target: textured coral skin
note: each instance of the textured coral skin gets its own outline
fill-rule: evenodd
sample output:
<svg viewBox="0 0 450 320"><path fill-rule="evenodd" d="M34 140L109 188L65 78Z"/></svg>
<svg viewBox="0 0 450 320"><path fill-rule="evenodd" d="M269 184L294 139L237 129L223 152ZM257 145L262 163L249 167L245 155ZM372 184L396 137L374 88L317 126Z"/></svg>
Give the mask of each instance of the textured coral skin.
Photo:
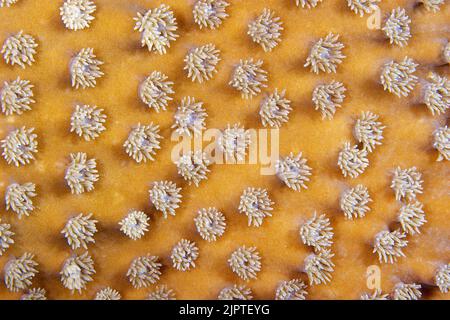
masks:
<svg viewBox="0 0 450 320"><path fill-rule="evenodd" d="M192 18L192 1L154 0L151 7L164 3L171 5L179 22L179 37L165 55L151 54L139 45L139 34L133 31L133 17L137 10L151 6L147 0L97 0L96 18L88 30L73 32L64 28L59 17L60 1L48 0L35 1L23 0L10 8L1 9L0 40L22 29L36 37L39 45L35 63L24 70L0 62L0 80L29 79L35 85L36 105L21 116L0 117L0 138L15 126L34 126L39 137L39 152L33 164L18 168L9 166L0 158L0 213L2 221L12 224L16 242L0 259L0 271L11 256L18 256L27 251L35 253L40 272L33 281L34 287L45 287L49 299L93 299L97 291L107 286L117 289L124 299L143 299L157 286L137 290L132 287L124 276L133 258L149 253L160 256L164 265L160 282L174 289L178 299L215 299L223 287L241 282L227 266L227 258L239 245L256 246L262 257L262 269L257 279L248 283L256 299L273 299L278 282L296 277L307 279L301 272L303 260L311 251L299 241L298 228L316 210L329 215L335 234L335 270L331 284L307 288L311 299L357 299L367 290L365 275L367 266L379 263L370 246L374 235L394 222L400 205L389 187L392 170L398 165L405 167L415 166L424 174L424 194L418 197L424 204L428 222L422 229L422 234L411 238L404 257L397 264L381 266L383 292L390 292L398 280L432 284L435 269L450 259L449 247L448 190L444 177L450 174L447 162L436 162L437 153L432 148L432 133L441 119L432 117L424 105L416 105L419 89L405 99L399 99L384 91L378 82L380 67L391 58L399 60L408 55L424 66L418 74L422 79L430 67L444 74L449 72L448 67L438 67L442 48L448 35L450 6L444 5L439 13L432 14L406 0L383 1L381 8L385 13L398 6L405 6L411 15L413 37L404 49L392 47L383 39L381 31L367 30L366 19L353 14L342 0L326 0L313 10L296 9L293 0L259 0L233 1L227 10L230 16L216 31L199 30ZM275 176L261 176L258 165L213 165L208 179L198 188L188 186L176 173L176 167L170 160L171 147L170 136L176 102L188 94L204 102L208 113L207 128L224 128L227 123L240 122L247 127L262 127L258 115L260 96L247 101L227 85L234 65L242 58L264 59L264 67L269 73L268 92L285 87L293 108L289 120L280 131L281 154L302 151L313 171L308 190L297 193L283 186ZM91 212L99 222L96 243L88 246L97 272L82 294L72 294L60 284L59 272L64 261L71 253L60 232L68 218L80 212ZM352 141L352 125L363 109L377 113L386 126L384 143L370 157L370 167L357 180L344 179L336 165L337 155L344 141ZM122 144L132 126L140 121L158 123L165 138L154 162L138 165L124 154ZM315 75L302 67L311 45L330 31L340 34L346 57L335 75ZM64 172L70 152L86 152L97 159L100 178L94 192L73 196L64 184ZM183 58L189 48L213 42L221 52L222 60L213 79L203 84L192 83L183 72ZM68 66L71 56L84 47L93 47L99 59L103 60L105 76L99 80L96 88L77 90L71 89ZM155 113L140 102L137 93L139 83L155 69L165 73L174 83L175 97L166 112ZM265 7L275 10L283 22L282 42L270 53L266 53L246 35L246 25ZM76 103L96 104L107 113L106 131L95 141L87 142L70 133L70 116ZM275 203L273 213L260 228L247 228L246 217L237 212L240 194L248 186L267 188ZM311 104L311 92L316 85L334 79L343 82L349 89L346 102L331 121L323 121ZM5 210L3 197L6 187L11 181L36 183L38 210L21 221ZM150 206L148 192L151 181L172 180L183 187L183 202L176 216L165 219ZM339 195L343 189L360 183L366 184L373 198L372 211L363 219L347 222L339 209ZM223 237L213 243L204 242L196 232L193 219L198 208L214 206L225 214L228 225ZM183 237L197 242L200 252L196 268L188 272L180 272L170 267L170 249ZM149 231L142 239L134 242L120 233L118 223L131 208L144 211L151 216ZM9 293L1 280L0 299L18 299L22 293ZM449 299L434 288L424 293L424 298Z"/></svg>

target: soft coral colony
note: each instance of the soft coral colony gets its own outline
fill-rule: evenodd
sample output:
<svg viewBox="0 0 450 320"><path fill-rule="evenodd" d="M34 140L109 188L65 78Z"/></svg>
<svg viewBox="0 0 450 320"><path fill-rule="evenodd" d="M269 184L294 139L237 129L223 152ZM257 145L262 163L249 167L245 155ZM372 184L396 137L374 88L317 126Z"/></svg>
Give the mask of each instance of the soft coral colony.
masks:
<svg viewBox="0 0 450 320"><path fill-rule="evenodd" d="M403 169L398 166L393 172L391 184L392 198L402 203L398 215L399 229L379 231L374 237L373 252L381 263L394 263L405 255L404 251L410 242L409 237L419 234L427 221L424 206L417 198L423 191L422 173L415 167ZM62 264L59 275L62 286L73 293L81 293L96 276L95 262L88 249L96 244L97 223L92 213L78 213L67 220L60 233L71 250L83 250L68 256ZM334 270L334 229L328 215L315 213L299 227L299 240L312 251L304 260L302 267L310 286L331 283ZM374 112L364 110L355 122L353 132L356 144L346 141L338 154L337 167L344 177L357 178L369 168L369 156L383 143L385 126ZM134 30L140 33L140 42L150 53L167 54L170 47L180 36L177 15L167 4L137 12ZM160 282L167 259L148 253L132 259L124 276L133 288L147 288L159 283L148 294L149 300L174 300L175 291ZM45 300L47 291L41 288L31 288L39 266L34 254L28 252L9 260L4 267L4 283L11 292L23 291L22 300ZM346 58L340 34L330 33L311 44L304 66L316 75L335 73ZM228 85L237 91L244 100L256 97L268 86L268 73L262 60L244 56L234 67ZM154 161L163 139L159 125L150 122L131 126L123 146L124 152L137 163ZM401 61L390 60L381 67L380 81L384 90L401 98L407 98L420 82L416 72L419 65L412 58L406 57ZM23 126L10 131L1 142L2 155L8 164L18 167L35 162L38 151L38 136L32 127ZM220 50L212 43L190 47L184 58L184 70L188 79L205 86L219 71L217 67L222 58ZM96 159L83 152L70 153L70 162L66 167L64 179L73 196L94 191L100 177ZM271 8L265 8L247 24L247 35L268 54L281 44L284 29L282 19ZM175 95L174 84L162 71L152 71L139 85L138 96L148 109L158 112L167 110ZM266 188L246 187L241 195L237 211L246 216L247 226L259 228L272 215L275 203ZM76 89L95 88L99 79L105 75L93 48L85 47L75 54L69 64L71 86ZM31 110L35 103L32 82L18 78L11 81L5 81L0 93L1 112L6 116L18 116ZM278 179L291 190L299 192L308 188L313 171L302 153L291 152L277 161L275 168ZM181 135L193 136L206 128L207 113L203 102L186 95L178 104L171 129ZM106 113L96 106L77 104L70 118L70 131L88 142L97 139L106 129ZM256 280L264 268L264 256L256 246L242 244L230 254L227 262L231 272L244 281ZM164 219L175 216L182 203L182 188L169 179L151 183L147 194L153 210L159 212ZM38 38L21 31L5 39L1 52L7 64L24 68L34 65ZM342 82L334 80L316 85L312 93L312 104L324 119L332 120L343 103L347 89ZM93 0L65 0L60 8L60 20L69 33L92 27L97 7ZM423 86L421 101L434 116L445 114L449 107L450 81L445 77L431 71ZM284 90L275 90L260 101L259 116L264 127L280 128L294 109ZM201 239L212 245L224 236L228 226L225 214L215 207L199 208L192 223ZM18 218L27 217L35 211L38 194L34 182L10 183L5 192L6 210L14 212ZM219 29L228 16L228 2L223 0L196 0L192 7L192 19L199 29ZM199 186L208 176L212 163L204 152L189 152L175 163L178 173L187 185ZM240 123L228 124L218 140L218 146L228 159L243 160L251 143L249 133ZM372 208L368 205L373 201L366 185L359 184L340 193L339 205L347 220L363 219ZM407 46L412 37L410 16L406 9L397 7L384 20L381 30L390 43L401 48ZM183 238L173 245L168 257L173 268L181 272L188 272L200 265L201 248L196 241ZM131 209L117 224L117 229L132 241L139 241L150 232L150 215L141 210ZM390 296L377 289L373 294L363 294L360 298L368 300L413 300L422 298L421 284L397 282ZM276 300L304 300L308 294L307 287L302 278L280 281L274 292ZM449 129L442 125L433 134L433 146L438 152L438 161L449 159ZM253 291L245 285L234 284L221 289L218 299L253 299ZM373 13L381 0L347 0L348 9L360 16ZM0 223L0 257L15 244L16 234L9 223ZM433 280L442 293L448 292L450 280L449 263L438 266ZM95 300L120 300L121 293L110 287L104 287L95 294ZM323 0L296 0L295 5L306 10L315 10ZM426 11L438 12L444 0L420 0ZM0 0L0 7L12 7L18 0ZM443 56L450 62L448 46Z"/></svg>

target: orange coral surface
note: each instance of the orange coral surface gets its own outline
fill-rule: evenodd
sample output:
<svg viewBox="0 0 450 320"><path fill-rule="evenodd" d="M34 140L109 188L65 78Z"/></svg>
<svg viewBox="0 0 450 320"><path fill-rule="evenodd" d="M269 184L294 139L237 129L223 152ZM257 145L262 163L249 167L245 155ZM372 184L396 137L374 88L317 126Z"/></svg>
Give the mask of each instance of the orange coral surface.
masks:
<svg viewBox="0 0 450 320"><path fill-rule="evenodd" d="M423 173L424 193L417 198L423 203L427 221L419 235L409 236L404 258L392 265L381 265L381 288L388 293L398 281L426 284L423 298L448 299L433 286L435 270L450 259L449 179L450 169L447 161L436 162L437 151L432 148L432 133L440 125L446 124L446 116L434 117L420 101L420 86L407 98L398 98L384 91L379 81L380 67L392 59L401 60L407 55L420 64L417 75L423 80L430 70L448 77L450 68L441 64L442 50L450 37L450 8L447 4L434 14L408 0L381 1L383 16L398 6L405 7L412 20L411 28L412 38L405 48L391 46L380 31L367 29L367 17L361 18L350 11L344 0L325 0L316 8L309 10L295 7L294 0L233 0L227 10L229 16L217 30L199 29L192 17L192 1L96 0L97 10L90 28L76 32L64 28L59 15L60 0L21 0L12 7L0 9L0 41L21 30L34 36L39 45L34 64L26 69L0 62L0 80L29 79L35 86L35 103L32 110L18 116L0 115L0 139L13 129L22 126L35 127L39 144L36 162L17 168L0 159L0 216L3 222L10 223L15 234L15 244L0 257L0 271L11 257L30 252L35 254L39 272L31 287L45 287L49 299L92 299L97 291L107 286L117 289L124 299L144 299L155 286L135 290L124 276L133 258L149 253L160 256L163 264L160 283L174 289L178 299L215 299L221 289L234 283L243 283L228 267L227 258L239 245L256 246L262 257L262 269L257 279L247 283L256 299L272 299L280 281L298 277L308 281L302 270L304 258L313 251L301 243L298 232L300 225L316 211L329 216L335 234L333 246L335 269L331 283L307 288L310 299L358 299L362 293L371 291L366 287L366 271L369 265L379 265L372 247L374 234L395 225L400 205L389 186L394 167L416 167ZM208 180L200 182L200 187L190 186L179 177L170 154L175 143L170 141L174 110L182 97L189 95L203 102L208 114L206 128L224 128L229 123L241 122L247 128L262 128L258 113L264 93L251 100L244 100L228 84L233 68L241 58L262 59L269 76L267 92L284 89L293 106L289 121L280 130L280 155L302 151L312 169L312 177L307 190L295 192L282 185L276 176L260 175L260 165L212 165ZM66 221L81 212L94 214L99 229L88 249L93 258L96 271L94 279L81 294L72 294L61 285L59 273L64 261L73 253L61 233ZM336 164L338 153L346 141L353 141L352 127L360 112L367 110L377 113L386 126L383 143L369 157L370 167L356 179L344 178ZM162 56L140 47L139 33L133 30L135 12L155 7L161 3L170 4L178 21L180 36ZM338 68L337 74L314 74L302 66L313 43L329 32L338 33L345 46L343 52L347 57ZM132 127L138 123L147 124L153 121L159 124L164 138L154 162L137 164L125 154L122 145ZM64 176L71 152L84 152L97 159L100 178L93 192L73 196L65 184ZM154 70L165 72L174 83L175 96L167 111L158 113L146 108L139 99L137 92L139 83ZM190 48L213 42L222 54L213 80L200 84L191 82L183 70L183 58ZM95 141L87 142L69 132L71 113L77 103L97 105L107 113L106 131ZM83 47L93 47L105 74L94 88L76 90L70 87L69 60ZM266 8L273 9L283 22L282 42L267 54L247 36L247 24ZM239 197L248 186L266 188L275 204L272 218L268 216L260 228L248 227L246 216L238 213ZM311 94L315 85L333 80L342 81L347 88L346 99L332 121L323 120L312 105ZM148 192L151 182L168 179L182 187L182 203L175 216L166 219L150 205ZM19 220L14 213L6 211L3 194L11 182L30 182L37 184L36 210L29 216ZM346 220L339 208L339 197L342 191L359 183L367 185L372 197L371 211L362 219ZM193 220L199 208L215 206L227 216L227 230L217 242L208 243L199 237ZM177 271L171 266L170 251L182 237L195 241L200 249L196 269L186 272ZM151 218L149 231L141 240L133 241L120 233L118 223L130 209L144 210ZM10 293L1 281L0 299L18 299L22 293Z"/></svg>

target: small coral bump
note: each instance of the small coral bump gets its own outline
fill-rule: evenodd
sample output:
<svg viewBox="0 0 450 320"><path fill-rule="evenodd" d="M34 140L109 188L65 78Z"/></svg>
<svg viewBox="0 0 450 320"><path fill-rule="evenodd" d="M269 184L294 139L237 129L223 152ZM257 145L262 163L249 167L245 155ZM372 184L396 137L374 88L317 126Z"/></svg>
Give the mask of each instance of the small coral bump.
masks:
<svg viewBox="0 0 450 320"><path fill-rule="evenodd" d="M3 56L6 63L13 66L17 64L24 69L27 65L31 66L35 60L34 56L36 53L36 49L38 45L34 37L28 34L24 34L22 30L15 35L12 35L6 39L0 52Z"/></svg>
<svg viewBox="0 0 450 320"><path fill-rule="evenodd" d="M101 77L105 74L101 71L100 66L104 63L98 59L97 60L92 48L83 48L72 58L69 65L71 77L71 86L77 89L80 87L84 89L90 87L95 87L97 83L96 79Z"/></svg>
<svg viewBox="0 0 450 320"><path fill-rule="evenodd" d="M353 129L353 133L356 140L363 145L363 148L369 152L373 152L377 145L381 145L382 144L381 140L383 140L383 131L386 127L382 123L378 121L379 116L369 111L360 113L362 114L357 120Z"/></svg>
<svg viewBox="0 0 450 320"><path fill-rule="evenodd" d="M238 285L234 284L233 286L226 287L221 290L218 296L218 300L252 300L253 298L251 289L244 285Z"/></svg>
<svg viewBox="0 0 450 320"><path fill-rule="evenodd" d="M157 256L146 255L134 259L131 264L128 270L126 275L129 281L133 287L138 289L143 287L147 287L152 284L156 283L160 279L161 273L160 269L162 265L159 261L159 257Z"/></svg>
<svg viewBox="0 0 450 320"><path fill-rule="evenodd" d="M318 216L315 211L313 217L307 220L301 227L299 232L301 240L305 245L313 247L316 252L320 252L330 247L333 243L333 228L331 227L329 217L328 219L324 213Z"/></svg>
<svg viewBox="0 0 450 320"><path fill-rule="evenodd" d="M329 250L324 250L315 254L311 254L306 257L304 264L304 269L307 274L309 281L310 285L326 284L330 282L332 278L332 274L334 271L334 263L330 260L335 255Z"/></svg>
<svg viewBox="0 0 450 320"><path fill-rule="evenodd" d="M33 98L33 85L27 80L22 80L19 76L16 80L9 82L5 80L3 87L0 92L0 99L1 109L4 114L8 116L15 114L20 115L27 111L31 110L31 104L35 104L35 100Z"/></svg>
<svg viewBox="0 0 450 320"><path fill-rule="evenodd" d="M308 293L306 290L307 286L302 280L297 279L293 279L288 281L284 281L277 287L275 296L275 300L305 300Z"/></svg>
<svg viewBox="0 0 450 320"><path fill-rule="evenodd" d="M156 52L161 55L166 53L169 47L171 42L176 40L179 36L176 32L178 28L176 19L173 12L167 4L161 4L158 8L150 9L143 14L138 11L137 16L133 19L136 21L134 29L141 33L141 46L143 47L147 46L149 52Z"/></svg>
<svg viewBox="0 0 450 320"><path fill-rule="evenodd" d="M306 183L310 180L309 176L311 176L311 168L307 164L307 159L303 157L301 152L296 155L291 152L289 155L281 159L276 162L276 173L279 179L284 183L291 189L295 191L301 191L302 188L307 189Z"/></svg>
<svg viewBox="0 0 450 320"><path fill-rule="evenodd" d="M239 65L236 66L232 75L229 85L241 93L241 97L245 99L249 99L257 95L261 92L261 88L267 87L268 86L264 83L268 81L267 76L267 71L261 68L263 64L263 60L258 60L254 63L253 59L242 60L241 58Z"/></svg>
<svg viewBox="0 0 450 320"><path fill-rule="evenodd" d="M20 0L0 0L0 8L7 7L9 7L18 2Z"/></svg>
<svg viewBox="0 0 450 320"><path fill-rule="evenodd" d="M207 174L211 171L207 168L211 163L208 159L206 154L200 150L195 152L190 151L190 152L186 154L181 156L176 162L178 174L182 176L184 180L188 182L189 184L194 183L194 185L198 187L199 183L203 180L207 179Z"/></svg>
<svg viewBox="0 0 450 320"><path fill-rule="evenodd" d="M346 219L363 218L370 210L369 203L372 202L368 189L363 185L360 184L355 187L347 190L343 192L340 198L340 207L344 214Z"/></svg>
<svg viewBox="0 0 450 320"><path fill-rule="evenodd" d="M259 227L262 225L263 221L266 217L272 216L271 212L273 209L272 207L274 203L269 197L267 190L262 188L258 188L248 187L244 191L240 198L239 209L238 207L239 212L246 215L248 219L248 226Z"/></svg>
<svg viewBox="0 0 450 320"><path fill-rule="evenodd" d="M378 9L378 4L382 0L347 0L348 7L356 14L362 17L366 14L370 14L374 12L374 11Z"/></svg>
<svg viewBox="0 0 450 320"><path fill-rule="evenodd" d="M90 255L86 252L80 255L74 255L68 258L65 262L60 273L61 277L61 281L64 287L71 290L72 294L77 290L81 295L81 290L86 289L86 285L93 280L92 275L95 274L94 263Z"/></svg>
<svg viewBox="0 0 450 320"><path fill-rule="evenodd" d="M226 12L226 7L230 5L227 1L221 0L197 0L194 5L193 10L193 15L195 23L199 26L200 29L205 28L215 29L219 27L222 23L224 19L228 17L228 15Z"/></svg>
<svg viewBox="0 0 450 320"><path fill-rule="evenodd" d="M259 253L255 247L251 247L241 246L233 252L228 260L228 264L234 273L244 280L257 279L257 274L261 269L261 258Z"/></svg>
<svg viewBox="0 0 450 320"><path fill-rule="evenodd" d="M174 291L165 285L160 285L162 286L157 286L156 289L149 294L147 300L176 300L176 296Z"/></svg>
<svg viewBox="0 0 450 320"><path fill-rule="evenodd" d="M151 123L148 125L142 125L139 123L136 127L131 130L123 146L127 155L137 162L137 163L150 161L154 161L154 156L157 150L161 148L160 145L160 141L163 137L159 135L160 129L158 125Z"/></svg>
<svg viewBox="0 0 450 320"><path fill-rule="evenodd" d="M407 46L408 41L411 37L410 25L411 21L410 17L406 14L406 10L403 8L398 7L398 8L392 10L389 16L386 20L382 30L385 34L385 35L389 40L391 44L395 44L401 47Z"/></svg>
<svg viewBox="0 0 450 320"><path fill-rule="evenodd" d="M276 88L275 91L266 97L261 101L260 106L259 114L261 118L262 123L264 127L281 128L282 124L288 122L289 118L289 115L292 110L291 101L286 98L285 97L286 90L279 92Z"/></svg>
<svg viewBox="0 0 450 320"><path fill-rule="evenodd" d="M226 163L231 163L244 160L247 153L247 150L251 142L251 137L249 131L239 124L241 123L236 123L232 125L228 124L226 128L222 131L218 139L218 146L225 156Z"/></svg>
<svg viewBox="0 0 450 320"><path fill-rule="evenodd" d="M361 300L389 300L389 294L383 294L381 290L380 289L376 289L372 294L365 293L362 295L361 296Z"/></svg>
<svg viewBox="0 0 450 320"><path fill-rule="evenodd" d="M174 93L173 87L174 83L168 80L168 76L158 71L154 71L139 85L139 96L142 102L148 106L148 108L154 109L157 113L161 110L165 111L170 101L173 100L172 96Z"/></svg>
<svg viewBox="0 0 450 320"><path fill-rule="evenodd" d="M119 222L120 227L120 231L133 240L137 240L141 238L148 231L149 223L150 218L142 211L132 210Z"/></svg>
<svg viewBox="0 0 450 320"><path fill-rule="evenodd" d="M406 168L408 169L402 169L398 166L394 171L393 177L391 183L391 187L394 191L396 200L402 200L404 197L408 200L414 200L417 194L423 193L423 185L422 174L418 171L416 167Z"/></svg>
<svg viewBox="0 0 450 320"><path fill-rule="evenodd" d="M169 181L158 181L154 182L152 188L149 190L150 200L157 210L160 211L165 219L170 215L174 216L176 215L175 211L179 206L182 197L180 193L181 189L177 187L176 183Z"/></svg>
<svg viewBox="0 0 450 320"><path fill-rule="evenodd" d="M116 290L109 287L105 287L107 288L102 289L96 293L94 300L121 300L121 294Z"/></svg>
<svg viewBox="0 0 450 320"><path fill-rule="evenodd" d="M14 183L9 185L6 190L5 196L6 210L11 210L17 214L19 219L23 216L29 216L30 214L35 208L32 197L33 198L37 196L35 183L28 182L23 184Z"/></svg>
<svg viewBox="0 0 450 320"><path fill-rule="evenodd" d="M24 253L20 258L14 258L8 262L6 264L4 268L4 277L5 285L8 290L12 292L16 292L24 290L31 286L33 279L38 272L36 268L38 265L38 263L34 261L34 255L30 253Z"/></svg>
<svg viewBox="0 0 450 320"><path fill-rule="evenodd" d="M173 248L170 257L172 261L173 267L181 271L187 271L191 269L195 268L196 264L195 263L199 255L199 250L195 242L184 239L181 239Z"/></svg>
<svg viewBox="0 0 450 320"><path fill-rule="evenodd" d="M390 61L383 66L382 72L380 77L384 90L394 94L399 97L407 97L414 88L418 81L418 77L414 75L418 66L412 58L405 57L403 61L401 62Z"/></svg>
<svg viewBox="0 0 450 320"><path fill-rule="evenodd" d="M413 283L411 284L399 283L395 285L393 293L393 300L418 300L421 298L422 294L420 290L421 290L421 285L419 284Z"/></svg>
<svg viewBox="0 0 450 320"><path fill-rule="evenodd" d="M82 152L76 153L70 153L71 162L66 170L65 177L66 182L70 189L72 194L80 194L85 192L89 192L94 190L94 183L98 181L99 177L96 160L94 158L88 159L87 154Z"/></svg>
<svg viewBox="0 0 450 320"><path fill-rule="evenodd" d="M203 46L197 47L189 51L185 57L184 62L185 63L184 68L187 72L187 77L193 81L197 81L199 83L210 80L217 71L216 67L219 61L221 60L219 55L220 51L216 49L215 45L210 43Z"/></svg>
<svg viewBox="0 0 450 320"><path fill-rule="evenodd" d="M312 94L312 101L314 105L314 109L321 112L322 119L326 119L331 120L334 116L337 108L340 108L345 98L346 89L342 82L338 82L334 80L327 84L322 84L315 87Z"/></svg>
<svg viewBox="0 0 450 320"><path fill-rule="evenodd" d="M341 170L342 174L346 177L348 176L352 178L355 178L362 174L369 165L369 161L367 157L368 153L365 149L360 150L357 145L352 145L347 141L339 153L337 162L338 166Z"/></svg>
<svg viewBox="0 0 450 320"><path fill-rule="evenodd" d="M94 2L89 0L66 0L60 8L60 13L61 19L66 28L75 31L84 29L89 27L91 23L95 18L92 14L96 11L96 6Z"/></svg>
<svg viewBox="0 0 450 320"><path fill-rule="evenodd" d="M336 34L330 33L324 38L321 38L315 43L311 49L306 61L304 67L310 66L311 72L318 74L320 71L328 73L336 73L337 67L343 60L346 56L342 54L342 49L346 46L338 41L340 35Z"/></svg>
<svg viewBox="0 0 450 320"><path fill-rule="evenodd" d="M208 115L201 101L196 101L195 98L188 96L182 98L181 102L178 106L176 111L174 115L174 124L170 127L176 130L174 131L180 135L185 135L190 136L199 133L206 128L205 122Z"/></svg>
<svg viewBox="0 0 450 320"><path fill-rule="evenodd" d="M77 105L71 117L71 127L70 132L73 132L87 141L93 140L97 138L102 132L106 130L104 124L106 120L106 116L103 112L103 109L97 108L97 106L83 105Z"/></svg>
<svg viewBox="0 0 450 320"><path fill-rule="evenodd" d="M407 246L408 242L405 238L406 238L406 234L398 229L392 232L388 231L382 231L378 233L375 237L373 253L377 253L380 263L389 263L391 264L397 261L397 258L401 257L405 257L402 249Z"/></svg>
<svg viewBox="0 0 450 320"><path fill-rule="evenodd" d="M435 73L431 73L428 77L429 81L425 86L424 91L424 96L423 100L425 104L433 116L443 114L450 108L450 81L446 77L442 77Z"/></svg>
<svg viewBox="0 0 450 320"><path fill-rule="evenodd" d="M86 214L80 213L80 214L68 220L65 226L61 232L66 239L69 246L74 250L78 248L82 248L87 249L87 245L90 243L95 243L94 235L97 231L96 224L98 221L90 218L92 217L92 213Z"/></svg>
<svg viewBox="0 0 450 320"><path fill-rule="evenodd" d="M297 7L301 6L303 8L311 9L316 7L317 5L323 1L324 0L295 0L295 3Z"/></svg>
<svg viewBox="0 0 450 320"><path fill-rule="evenodd" d="M400 209L398 218L401 224L402 228L405 233L413 235L416 234L420 234L419 228L427 222L425 218L425 214L423 210L423 204L415 199L414 201L403 205Z"/></svg>
<svg viewBox="0 0 450 320"><path fill-rule="evenodd" d="M448 293L450 289L450 265L448 262L447 264L440 266L437 270L434 277L435 283L438 287L442 293Z"/></svg>
<svg viewBox="0 0 450 320"><path fill-rule="evenodd" d="M222 212L213 207L208 208L203 208L198 211L197 215L194 219L195 224L197 231L201 237L205 240L209 242L215 241L222 236L225 231L226 227L226 221L225 217Z"/></svg>
<svg viewBox="0 0 450 320"><path fill-rule="evenodd" d="M422 3L427 11L429 11L435 13L439 11L440 11L440 6L445 4L445 0L420 0L420 3Z"/></svg>
<svg viewBox="0 0 450 320"><path fill-rule="evenodd" d="M447 126L443 126L439 128L433 133L434 142L433 140L433 147L437 150L439 154L437 160L438 161L446 160L450 160L450 128Z"/></svg>
<svg viewBox="0 0 450 320"><path fill-rule="evenodd" d="M7 223L1 223L1 218L0 221L0 256L2 256L14 242L13 238L15 234L14 232L9 229L11 229L11 225Z"/></svg>
<svg viewBox="0 0 450 320"><path fill-rule="evenodd" d="M0 141L0 144L3 149L2 156L6 160L8 164L13 164L17 167L28 164L33 160L36 160L34 155L38 152L37 148L38 144L37 138L37 134L34 133L34 128L26 128L24 125L22 128L16 129L8 134L4 139Z"/></svg>
<svg viewBox="0 0 450 320"><path fill-rule="evenodd" d="M46 290L42 288L33 288L29 290L28 289L27 293L23 294L20 299L21 300L47 300L46 294Z"/></svg>
<svg viewBox="0 0 450 320"><path fill-rule="evenodd" d="M248 28L247 34L251 37L253 41L261 46L265 52L269 52L278 45L281 41L281 32L283 29L281 20L279 17L275 16L275 12L271 11L270 9L264 8L263 11L256 19L249 23Z"/></svg>

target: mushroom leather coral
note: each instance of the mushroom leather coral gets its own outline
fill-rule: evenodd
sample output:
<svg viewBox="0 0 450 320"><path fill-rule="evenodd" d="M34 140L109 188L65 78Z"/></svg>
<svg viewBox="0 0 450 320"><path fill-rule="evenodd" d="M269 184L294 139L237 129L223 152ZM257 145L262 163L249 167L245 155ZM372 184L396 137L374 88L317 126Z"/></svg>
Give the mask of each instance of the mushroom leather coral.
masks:
<svg viewBox="0 0 450 320"><path fill-rule="evenodd" d="M17 127L34 127L40 143L35 162L16 168L0 158L0 217L15 233L15 243L0 258L0 271L12 257L31 251L39 264L32 288L45 288L48 299L93 299L98 291L108 286L120 292L123 299L144 299L159 286L166 285L173 290L178 299L216 299L222 289L242 282L227 265L229 255L240 246L257 247L263 264L257 278L246 283L255 299L274 299L277 287L283 281L298 278L307 283L307 275L300 272L304 259L313 252L299 240L298 229L314 211L327 214L336 236L332 248L335 267L330 284L308 287L308 299L358 299L363 293L373 291L366 288L366 268L379 263L370 246L376 234L396 220L400 206L389 186L395 167L418 167L424 181L424 193L418 196L427 214L427 222L418 236L410 237L404 252L406 256L393 265L382 265L382 292L391 292L403 274L418 283L433 283L435 271L450 260L447 238L449 229L447 184L444 177L450 175L447 161L436 162L437 152L432 146L436 120L424 105L413 105L420 94L419 86L406 98L398 98L384 90L378 81L382 66L390 60L400 61L406 55L425 67L418 70L417 76L424 79L429 65L439 64L448 33L444 32L450 18L450 6L446 3L437 14L426 11L409 0L382 1L379 6L384 14L399 6L407 8L413 36L404 48L393 48L384 38L381 30L368 30L366 19L354 14L343 0L325 0L313 9L297 8L294 1L266 0L230 1L227 11L228 16L216 30L200 30L194 21L192 11L193 1L165 0L95 0L97 9L90 27L84 30L72 31L64 28L59 16L60 1L49 0L33 1L23 0L8 8L1 8L0 42L21 30L34 36L39 44L33 65L23 70L0 61L0 84L20 77L34 84L36 102L31 110L20 115L0 116L0 140ZM170 157L175 142L170 139L176 102L189 95L203 102L208 113L207 128L225 128L228 123L240 123L246 128L262 128L258 112L261 99L276 88L285 88L293 109L280 130L280 155L302 152L312 170L307 189L296 192L288 188L275 176L260 175L260 165L211 165L211 172L198 188L183 181ZM92 212L98 223L94 242L88 247L96 272L81 294L73 294L61 284L59 273L71 250L60 233L67 220L78 212ZM356 179L344 178L335 162L344 141L353 141L352 128L361 111L370 111L378 115L386 128L383 142L370 156L370 166ZM178 37L163 56L140 47L140 33L133 31L136 10L146 11L163 3L169 5L179 21ZM333 74L315 74L303 67L312 45L331 31L340 35L346 57ZM268 74L267 88L253 99L245 100L227 84L239 59L261 59ZM100 177L94 191L76 196L65 185L64 176L69 153L84 152L97 160ZM137 163L127 156L122 146L133 125L160 124L161 146L153 162ZM212 42L222 54L213 79L201 84L192 81L186 77L183 60L186 50ZM266 53L246 35L247 24L266 7L275 11L284 23L282 41L270 52ZM93 47L97 56L105 62L95 88L72 90L68 65L71 58L84 47ZM70 132L70 117L77 103L101 106L108 118L105 131L94 141L86 141ZM247 216L237 213L242 190L250 186L267 189L275 203L273 213L260 228L247 227ZM175 94L166 111L155 112L140 101L138 90L140 84L154 69L163 73L174 83ZM316 85L340 80L348 89L345 102L331 121L323 121L311 102L311 94ZM21 184L30 181L37 185L37 208L30 216L19 219L5 210L4 193L11 180ZM134 289L125 276L132 260L148 254L158 256L164 266L160 281L146 288ZM182 188L182 202L175 215L165 219L150 203L148 191L154 181L172 181ZM358 184L366 185L371 195L371 212L361 219L346 220L338 208L341 192ZM216 242L206 242L196 233L194 221L198 208L215 207L225 215L228 228ZM184 237L195 242L200 250L196 266L188 272L180 272L171 267L170 255L173 246ZM131 209L144 211L150 218L149 230L140 240L132 241L120 232L118 223ZM0 280L0 299L19 299L23 292L11 293ZM449 299L434 286L423 298ZM441 67L436 72L448 72L448 67ZM304 22L299 30L298 21Z"/></svg>

